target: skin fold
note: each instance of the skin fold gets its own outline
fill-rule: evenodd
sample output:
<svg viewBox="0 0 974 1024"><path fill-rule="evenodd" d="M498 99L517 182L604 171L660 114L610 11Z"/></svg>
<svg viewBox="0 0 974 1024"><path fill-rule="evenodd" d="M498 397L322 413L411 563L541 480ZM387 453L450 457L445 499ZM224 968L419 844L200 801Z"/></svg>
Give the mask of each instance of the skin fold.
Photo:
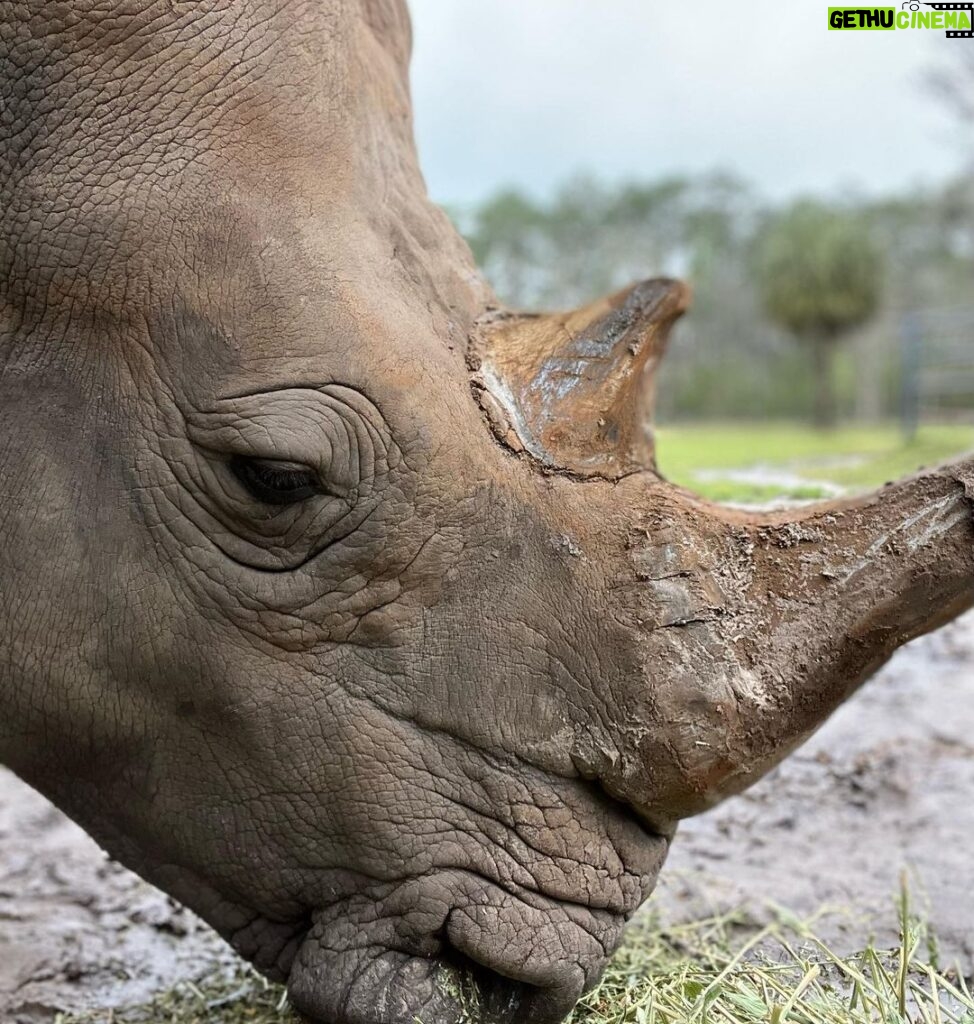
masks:
<svg viewBox="0 0 974 1024"><path fill-rule="evenodd" d="M647 429L653 370L685 297L672 282L653 282L584 310L547 319L500 311L445 216L427 200L413 150L407 78L409 18L394 0L30 0L0 3L0 727L0 759L65 810L118 859L195 910L270 977L286 980L296 1007L325 1024L558 1022L597 979L629 918L651 892L677 822L751 783L795 746L900 645L974 603L970 463L934 472L855 502L754 517L708 506L659 478Z"/></svg>

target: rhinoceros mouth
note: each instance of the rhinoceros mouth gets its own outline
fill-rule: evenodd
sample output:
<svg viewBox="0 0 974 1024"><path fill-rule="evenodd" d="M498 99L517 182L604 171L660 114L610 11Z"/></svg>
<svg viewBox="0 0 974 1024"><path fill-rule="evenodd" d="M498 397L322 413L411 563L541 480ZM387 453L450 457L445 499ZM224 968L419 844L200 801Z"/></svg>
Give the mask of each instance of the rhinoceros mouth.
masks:
<svg viewBox="0 0 974 1024"><path fill-rule="evenodd" d="M569 864L566 859L583 827L577 820L536 839L535 851L549 860L534 862L528 884L500 870L501 850L483 849L476 865L444 866L399 881L376 883L312 915L312 924L293 961L288 988L295 1007L312 1020L333 1024L445 1024L512 1021L542 1024L559 1021L597 980L619 942L626 922L651 892L671 838L652 832L597 787L578 779L572 786L577 798L599 814L601 849L589 849L590 863Z"/></svg>
<svg viewBox="0 0 974 1024"><path fill-rule="evenodd" d="M287 979L292 1003L310 1020L327 1024L433 1024L559 1021L597 980L632 914L651 892L669 847L670 835L655 831L593 778L555 776L522 764L516 776L494 763L481 780L505 787L506 800L494 803L490 812L461 787L451 786L453 818L417 817L415 834L388 833L403 855L399 873L374 875L365 866L388 865L393 851L365 853L358 869L315 882L318 897L307 916L287 927L258 921L232 937L232 945L271 977Z"/></svg>
<svg viewBox="0 0 974 1024"><path fill-rule="evenodd" d="M595 981L618 943L630 913L589 906L581 893L576 901L555 898L536 891L501 886L485 875L470 871L456 870L433 873L346 900L314 915L314 922L294 960L288 987L294 1006L311 1020L328 1024L445 1024L513 1021L546 1024L560 1020Z"/></svg>

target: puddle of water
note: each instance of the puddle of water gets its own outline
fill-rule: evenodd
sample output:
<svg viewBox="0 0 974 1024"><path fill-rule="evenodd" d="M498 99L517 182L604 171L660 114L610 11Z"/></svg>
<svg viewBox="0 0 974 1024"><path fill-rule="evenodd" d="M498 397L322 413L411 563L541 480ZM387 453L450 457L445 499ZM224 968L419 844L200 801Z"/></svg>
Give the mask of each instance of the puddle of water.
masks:
<svg viewBox="0 0 974 1024"><path fill-rule="evenodd" d="M854 469L865 465L868 460L866 456L861 454L836 454L804 458L786 463L788 467L794 468L817 469Z"/></svg>
<svg viewBox="0 0 974 1024"><path fill-rule="evenodd" d="M777 466L758 464L753 466L739 469L715 469L699 470L694 473L694 478L701 483L725 482L756 487L778 488L784 491L807 490L813 488L819 491L823 498L835 498L843 496L847 491L844 487L826 480L811 480L793 471Z"/></svg>

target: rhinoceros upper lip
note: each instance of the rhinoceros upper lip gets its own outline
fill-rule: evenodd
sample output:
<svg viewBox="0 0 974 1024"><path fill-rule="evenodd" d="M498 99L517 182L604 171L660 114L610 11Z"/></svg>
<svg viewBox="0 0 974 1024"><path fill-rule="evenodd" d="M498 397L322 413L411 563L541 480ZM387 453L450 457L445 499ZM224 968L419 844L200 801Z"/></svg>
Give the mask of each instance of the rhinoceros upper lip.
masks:
<svg viewBox="0 0 974 1024"><path fill-rule="evenodd" d="M676 832L676 823L659 820L649 815L642 807L628 799L611 791L599 771L589 766L581 756L573 751L571 758L575 773L572 777L591 791L599 804L609 806L619 811L627 818L640 827L649 839L655 841L662 839L669 843Z"/></svg>

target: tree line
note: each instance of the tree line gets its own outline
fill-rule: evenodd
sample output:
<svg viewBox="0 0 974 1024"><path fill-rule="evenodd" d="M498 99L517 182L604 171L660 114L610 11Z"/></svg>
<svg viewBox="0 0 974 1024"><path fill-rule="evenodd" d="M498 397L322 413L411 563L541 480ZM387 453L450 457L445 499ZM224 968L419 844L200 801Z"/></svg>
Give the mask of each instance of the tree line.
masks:
<svg viewBox="0 0 974 1024"><path fill-rule="evenodd" d="M800 199L784 205L768 202L742 179L722 173L613 184L579 175L543 202L515 188L504 189L475 207L451 212L501 299L516 309L568 308L642 278L669 274L689 280L695 290L694 306L675 332L661 379L659 411L664 418L809 418L827 426L838 417L880 419L896 415L901 380L900 324L906 311L969 305L974 259L974 198L962 180L917 188L911 193L875 198L853 193L830 199Z"/></svg>

